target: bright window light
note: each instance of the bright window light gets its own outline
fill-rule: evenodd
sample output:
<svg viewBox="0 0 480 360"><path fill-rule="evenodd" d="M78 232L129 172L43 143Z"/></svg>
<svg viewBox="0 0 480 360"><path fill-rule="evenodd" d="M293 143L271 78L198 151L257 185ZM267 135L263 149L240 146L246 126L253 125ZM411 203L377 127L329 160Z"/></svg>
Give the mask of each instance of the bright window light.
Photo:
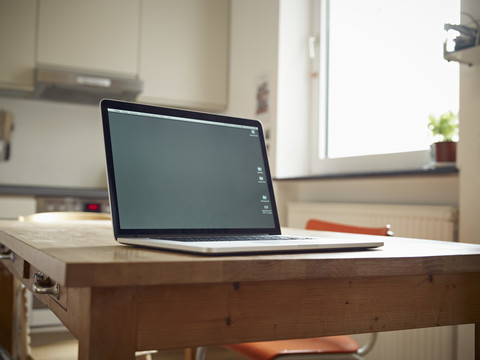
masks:
<svg viewBox="0 0 480 360"><path fill-rule="evenodd" d="M458 113L459 91L459 72L457 64L449 63L443 59L443 45L446 35L443 27L444 23L458 23L460 19L460 0L361 0L325 0L327 13L326 60L324 66L326 77L325 92L320 92L325 107L319 109L325 128L319 132L325 134L328 139L318 139L323 144L318 152L329 158L337 158L427 150L431 142L427 127L429 115L439 115L448 111Z"/></svg>

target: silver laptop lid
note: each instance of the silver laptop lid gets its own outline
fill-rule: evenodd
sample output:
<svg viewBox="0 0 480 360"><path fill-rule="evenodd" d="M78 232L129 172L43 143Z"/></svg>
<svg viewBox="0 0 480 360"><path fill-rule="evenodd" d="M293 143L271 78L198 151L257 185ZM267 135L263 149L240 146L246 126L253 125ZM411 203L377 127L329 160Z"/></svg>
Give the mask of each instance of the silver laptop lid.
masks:
<svg viewBox="0 0 480 360"><path fill-rule="evenodd" d="M109 192L115 237L146 237L209 234L280 234L280 229L262 127L258 121L190 111L103 99L101 103L102 120L104 132Z"/></svg>

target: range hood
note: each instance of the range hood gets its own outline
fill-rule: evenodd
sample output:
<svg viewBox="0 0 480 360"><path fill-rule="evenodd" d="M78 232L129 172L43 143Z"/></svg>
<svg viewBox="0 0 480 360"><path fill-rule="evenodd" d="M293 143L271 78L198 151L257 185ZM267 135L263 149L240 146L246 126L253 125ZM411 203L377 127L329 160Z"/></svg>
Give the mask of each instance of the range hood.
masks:
<svg viewBox="0 0 480 360"><path fill-rule="evenodd" d="M73 71L62 69L42 68L40 67L35 70L35 89L32 97L36 99L40 99L64 102L87 104L98 104L101 99L108 98L131 101L135 100L137 96L143 89L143 84L141 80L135 78L131 78L114 76L106 76Z"/></svg>

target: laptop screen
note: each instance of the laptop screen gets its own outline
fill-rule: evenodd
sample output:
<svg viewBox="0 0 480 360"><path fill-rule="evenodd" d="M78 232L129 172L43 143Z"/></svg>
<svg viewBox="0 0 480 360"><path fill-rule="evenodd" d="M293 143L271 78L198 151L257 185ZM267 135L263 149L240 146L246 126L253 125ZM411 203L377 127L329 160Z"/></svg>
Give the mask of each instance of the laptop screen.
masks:
<svg viewBox="0 0 480 360"><path fill-rule="evenodd" d="M102 105L112 214L118 221L118 230L125 233L136 233L137 229L144 233L225 233L242 233L257 232L274 233L279 227L261 125L257 121L231 118L223 116L134 104L103 101Z"/></svg>

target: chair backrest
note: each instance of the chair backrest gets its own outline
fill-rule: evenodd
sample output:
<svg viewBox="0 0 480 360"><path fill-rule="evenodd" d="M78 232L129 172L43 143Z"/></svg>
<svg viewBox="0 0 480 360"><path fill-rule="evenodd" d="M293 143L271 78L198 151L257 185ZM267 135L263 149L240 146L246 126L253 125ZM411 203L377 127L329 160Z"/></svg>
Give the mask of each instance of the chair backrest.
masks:
<svg viewBox="0 0 480 360"><path fill-rule="evenodd" d="M368 227L347 225L343 224L337 223L316 219L311 219L307 221L306 228L308 230L313 230L328 231L350 233L373 235L393 236L393 233L390 229L390 225L386 225L382 227Z"/></svg>
<svg viewBox="0 0 480 360"><path fill-rule="evenodd" d="M70 221L83 220L111 220L111 215L107 213L83 212L44 212L42 213L37 213L25 216L19 216L17 220L22 221L48 222Z"/></svg>

